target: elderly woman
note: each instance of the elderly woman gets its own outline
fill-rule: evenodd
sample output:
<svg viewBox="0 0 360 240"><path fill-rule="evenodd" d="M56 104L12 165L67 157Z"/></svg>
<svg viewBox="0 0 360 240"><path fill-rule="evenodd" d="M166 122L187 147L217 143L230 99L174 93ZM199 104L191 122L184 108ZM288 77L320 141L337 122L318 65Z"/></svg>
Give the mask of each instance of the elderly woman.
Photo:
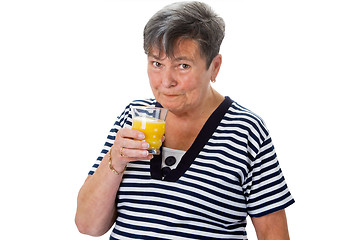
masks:
<svg viewBox="0 0 360 240"><path fill-rule="evenodd" d="M109 239L246 239L246 219L249 214L255 227L259 239L289 239L287 223L284 209L294 202L283 177L269 133L262 120L256 115L228 97L224 97L212 87L222 64L222 56L218 53L224 36L225 25L222 19L218 16L205 4L197 2L171 4L155 14L146 25L144 31L144 47L148 60L148 74L154 99L139 100L131 102L118 118L98 159L94 165L79 193L77 213L75 221L80 232L95 236L103 235L115 224ZM144 133L131 129L132 116L129 110L133 106L161 106L169 110L166 120L165 137L160 155L149 155L147 149L149 144L144 141Z"/></svg>

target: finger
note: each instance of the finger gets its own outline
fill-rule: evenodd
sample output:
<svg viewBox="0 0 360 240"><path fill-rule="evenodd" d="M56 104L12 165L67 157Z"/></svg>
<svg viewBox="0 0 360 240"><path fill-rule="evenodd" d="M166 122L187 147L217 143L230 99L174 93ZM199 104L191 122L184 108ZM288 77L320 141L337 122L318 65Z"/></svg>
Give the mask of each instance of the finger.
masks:
<svg viewBox="0 0 360 240"><path fill-rule="evenodd" d="M149 145L146 141L142 141L123 138L121 140L114 143L112 147L112 155L116 158L122 158L126 157L133 158L142 158L147 157L148 153L147 149L148 149Z"/></svg>
<svg viewBox="0 0 360 240"><path fill-rule="evenodd" d="M145 134L143 132L136 130L124 128L118 131L117 136L120 136L122 138L130 138L134 139L141 140L145 139Z"/></svg>
<svg viewBox="0 0 360 240"><path fill-rule="evenodd" d="M124 158L126 158L130 160L140 160L147 159L149 156L149 154L146 148L145 150L138 149L122 148L122 152L121 150L122 156Z"/></svg>
<svg viewBox="0 0 360 240"><path fill-rule="evenodd" d="M116 144L120 147L131 149L147 149L149 148L149 144L145 141L144 140L140 141L141 140L135 140L127 138L122 138L118 140Z"/></svg>
<svg viewBox="0 0 360 240"><path fill-rule="evenodd" d="M148 154L147 150L134 150L130 149L130 151L123 148L121 148L119 152L119 149L111 148L109 154L111 154L112 164L112 166L116 169L124 169L124 168L127 164L128 163L132 161L145 160L149 160L153 158L153 155L149 154ZM126 156L123 154L128 154L132 156Z"/></svg>

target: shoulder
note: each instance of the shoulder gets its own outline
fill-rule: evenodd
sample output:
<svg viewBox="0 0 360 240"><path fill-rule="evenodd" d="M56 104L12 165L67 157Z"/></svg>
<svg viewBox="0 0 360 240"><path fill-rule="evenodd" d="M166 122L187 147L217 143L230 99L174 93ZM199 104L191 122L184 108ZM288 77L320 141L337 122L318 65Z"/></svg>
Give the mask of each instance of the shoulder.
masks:
<svg viewBox="0 0 360 240"><path fill-rule="evenodd" d="M115 123L115 125L119 125L121 127L125 127L126 125L131 123L130 119L129 121L129 116L131 119L131 107L148 106L155 106L157 102L156 101L156 100L152 98L147 98L149 99L145 99L135 100L131 101L125 108L120 115L117 116L117 120Z"/></svg>
<svg viewBox="0 0 360 240"><path fill-rule="evenodd" d="M157 102L156 101L154 98L149 98L147 99L133 100L128 106L128 107L135 106L133 107L138 106L155 106Z"/></svg>
<svg viewBox="0 0 360 240"><path fill-rule="evenodd" d="M254 139L260 145L267 137L268 139L269 132L263 120L260 116L249 109L241 105L235 101L233 101L227 112L224 117L225 126L237 129L249 137Z"/></svg>
<svg viewBox="0 0 360 240"><path fill-rule="evenodd" d="M122 116L125 112L125 114L129 112L132 106L133 107L150 106L155 106L156 104L156 100L152 98L147 98L149 99L140 99L131 101L125 108L125 109L122 114ZM120 114L119 118L121 116Z"/></svg>
<svg viewBox="0 0 360 240"><path fill-rule="evenodd" d="M234 101L233 100L232 104L229 109L229 113L232 115L238 116L242 116L246 117L259 124L265 125L263 120L259 115L255 113L251 110L239 104L238 102Z"/></svg>

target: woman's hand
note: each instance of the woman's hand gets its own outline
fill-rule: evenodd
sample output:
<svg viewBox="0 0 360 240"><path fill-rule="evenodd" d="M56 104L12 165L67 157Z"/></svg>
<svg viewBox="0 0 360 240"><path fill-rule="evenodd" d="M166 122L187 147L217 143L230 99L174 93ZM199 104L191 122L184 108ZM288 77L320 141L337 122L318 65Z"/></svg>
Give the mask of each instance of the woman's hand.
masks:
<svg viewBox="0 0 360 240"><path fill-rule="evenodd" d="M150 160L153 156L148 154L147 148L149 148L149 144L144 141L145 137L144 133L140 131L131 129L123 128L118 131L113 145L111 149L111 158L112 164L116 171L120 172L124 170L128 162L138 160Z"/></svg>

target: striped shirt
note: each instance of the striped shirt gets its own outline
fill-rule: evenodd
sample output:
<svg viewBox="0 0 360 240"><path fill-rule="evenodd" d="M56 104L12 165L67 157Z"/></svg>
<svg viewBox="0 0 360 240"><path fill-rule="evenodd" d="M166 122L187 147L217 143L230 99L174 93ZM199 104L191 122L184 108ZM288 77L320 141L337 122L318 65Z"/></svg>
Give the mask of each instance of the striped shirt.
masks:
<svg viewBox="0 0 360 240"><path fill-rule="evenodd" d="M259 217L282 209L294 203L281 171L269 133L261 118L227 97L209 118L192 145L183 156L178 166L163 178L161 174L161 156L156 156L151 160L136 161L129 163L118 192L117 199L117 207L118 215L110 239L229 239L247 239L246 230L246 216ZM93 174L103 157L113 144L118 129L122 128L131 127L130 106L160 106L154 99L135 101L128 105L125 110L118 118L111 130L104 148L89 174Z"/></svg>

